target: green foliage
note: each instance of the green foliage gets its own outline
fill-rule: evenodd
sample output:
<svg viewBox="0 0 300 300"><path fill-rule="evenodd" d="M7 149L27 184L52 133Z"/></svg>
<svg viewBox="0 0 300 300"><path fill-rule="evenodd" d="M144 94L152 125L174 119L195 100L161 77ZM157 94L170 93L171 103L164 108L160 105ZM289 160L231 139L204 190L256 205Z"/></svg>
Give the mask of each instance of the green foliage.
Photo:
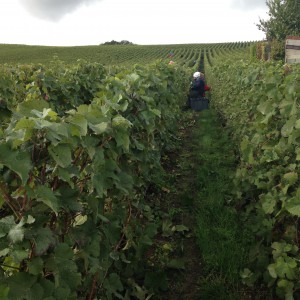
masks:
<svg viewBox="0 0 300 300"><path fill-rule="evenodd" d="M283 41L275 40L275 39L270 42L271 52L271 59L278 60L284 60L285 54L285 41Z"/></svg>
<svg viewBox="0 0 300 300"><path fill-rule="evenodd" d="M4 299L82 299L98 297L105 299L128 299L132 295L144 300L154 288L148 278L147 290L130 279L136 274L144 278L147 265L144 255L151 244L158 225L148 218L143 196L151 180L161 172L160 157L170 145L172 136L177 131L178 105L188 84L188 78L183 70L161 63L145 66L136 65L129 70L107 71L102 65L80 63L69 67L55 62L51 68L41 65L28 67L26 76L21 76L15 66L15 78L7 87L6 108L12 116L0 125L3 130L0 140L0 185L1 197L0 242L1 246L0 259L1 280L0 293ZM10 96L22 92L25 99L16 97L12 104ZM187 229L179 226L173 230L182 231ZM4 72L9 73L12 69L4 67ZM141 219L134 217L138 215L146 217ZM16 89L15 82L21 89Z"/></svg>
<svg viewBox="0 0 300 300"><path fill-rule="evenodd" d="M178 129L179 106L186 97L189 76L181 66L197 58L201 47L193 46L183 55L179 46L174 48L177 63L169 67L166 62L143 65L133 65L134 58L125 60L121 53L129 53L119 44L117 52L108 45L102 57L110 67L84 61L68 64L46 58L48 64L4 65L0 67L0 112L2 117L0 124L0 197L1 216L0 221L0 296L4 299L110 299L151 298L153 294L166 289L167 281L164 272L160 270L153 271L145 255L152 245L159 226L144 198L147 187L161 173L161 155L171 147ZM153 56L152 48L142 48L138 57L152 61L165 56L168 51L165 46ZM188 229L182 225L175 225L165 222L163 230L166 238L185 233ZM218 53L242 56L248 43L227 45ZM295 169L290 169L282 179L287 189L296 187ZM163 268L181 269L185 267L183 261L166 259ZM294 199L286 202L286 211L297 215L298 211L294 204L298 197L295 192ZM110 65L124 61L131 64L130 68L114 67ZM289 122L283 129L283 134L287 134L292 130ZM170 251L167 246L161 249L162 258ZM274 209L270 200L266 210ZM70 48L68 54L78 56ZM262 111L268 111L270 107L262 107ZM88 48L80 48L85 50L88 58Z"/></svg>
<svg viewBox="0 0 300 300"><path fill-rule="evenodd" d="M268 10L269 20L264 20L260 19L257 25L258 29L263 31L266 35L267 41L276 40L283 41L287 36L300 35L300 21L299 17L300 11L300 4L298 0L267 0L266 3L268 7L269 11Z"/></svg>
<svg viewBox="0 0 300 300"><path fill-rule="evenodd" d="M232 137L239 149L240 163L236 171L235 179L236 205L242 209L245 222L257 241L250 252L250 258L252 262L242 274L245 282L249 284L262 280L270 287L274 287L279 297L290 299L299 292L299 277L300 273L298 241L299 191L298 187L299 183L299 121L300 117L298 108L300 96L299 66L293 66L288 68L281 63L269 62L262 63L241 61L234 63L230 58L227 62L219 63L214 62L214 66L208 71L212 86L218 86L219 90L213 90L214 106L223 116L227 125L232 129Z"/></svg>
<svg viewBox="0 0 300 300"><path fill-rule="evenodd" d="M238 43L193 44L171 45L137 45L125 44L90 46L58 47L16 45L0 44L0 64L41 64L51 66L53 65L53 60L58 59L65 62L78 65L78 61L83 60L93 64L97 62L103 65L118 66L124 66L130 68L136 63L146 65L160 61L165 61L167 64L170 60L169 54L172 52L172 60L178 65L194 68L196 68L195 61L199 62L201 55L204 51L217 48L221 48L225 51L232 51L235 49L242 49L248 47L251 42L240 42Z"/></svg>
<svg viewBox="0 0 300 300"><path fill-rule="evenodd" d="M281 41L277 40L273 40L268 42L261 42L257 43L256 48L256 57L261 60L282 60L283 62L285 55L285 41Z"/></svg>

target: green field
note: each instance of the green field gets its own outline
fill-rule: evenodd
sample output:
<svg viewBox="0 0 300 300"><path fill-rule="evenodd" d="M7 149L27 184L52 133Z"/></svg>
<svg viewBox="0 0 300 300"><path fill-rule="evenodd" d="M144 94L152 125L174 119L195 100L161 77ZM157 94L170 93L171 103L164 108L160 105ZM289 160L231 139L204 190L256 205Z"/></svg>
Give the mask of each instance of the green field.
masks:
<svg viewBox="0 0 300 300"><path fill-rule="evenodd" d="M249 46L251 42L238 42L236 43L194 44L162 45L110 45L88 46L66 47L33 46L19 45L12 45L0 44L0 63L17 64L39 63L46 64L53 60L56 56L60 60L69 63L75 63L79 58L91 62L97 62L106 65L130 65L138 63L147 64L157 60L167 60L169 52L173 52L174 56L172 59L179 65L188 66L193 66L195 61L199 61L202 55L208 52L215 51L223 54L234 51L240 51Z"/></svg>
<svg viewBox="0 0 300 300"><path fill-rule="evenodd" d="M299 209L300 181L300 68L296 65L286 65L281 61L263 61L256 57L256 42L238 42L231 43L139 46L135 45L110 45L71 47L56 47L13 45L0 45L0 300L37 300L136 299L141 300L186 299L223 300L300 299ZM186 101L192 75L197 70L203 71L211 91L206 94L210 101L210 110L205 112L186 111L182 109Z"/></svg>

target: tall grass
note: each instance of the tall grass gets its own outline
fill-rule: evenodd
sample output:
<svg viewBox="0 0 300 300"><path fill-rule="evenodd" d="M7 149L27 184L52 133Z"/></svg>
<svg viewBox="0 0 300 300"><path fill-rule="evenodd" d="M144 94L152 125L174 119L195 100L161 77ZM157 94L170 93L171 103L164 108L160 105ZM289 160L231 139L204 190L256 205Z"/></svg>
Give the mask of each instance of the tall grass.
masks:
<svg viewBox="0 0 300 300"><path fill-rule="evenodd" d="M232 190L233 186L232 179L234 173L236 157L235 156L234 147L226 130L222 127L217 115L214 111L209 110L200 113L196 126L199 129L194 131L193 139L199 145L196 155L199 167L197 173L196 188L198 192L194 202L196 218L195 230L198 244L202 254L204 272L203 278L200 279L201 283L201 299L242 299L240 294L241 282L239 272L245 265L247 260L248 246L251 241L248 234L243 228L237 212L231 203L234 203L233 199Z"/></svg>

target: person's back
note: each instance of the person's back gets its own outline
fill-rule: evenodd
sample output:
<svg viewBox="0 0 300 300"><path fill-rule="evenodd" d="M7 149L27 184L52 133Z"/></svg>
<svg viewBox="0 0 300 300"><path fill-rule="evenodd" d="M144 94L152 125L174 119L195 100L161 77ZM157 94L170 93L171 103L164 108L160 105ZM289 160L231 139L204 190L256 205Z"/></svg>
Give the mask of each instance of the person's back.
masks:
<svg viewBox="0 0 300 300"><path fill-rule="evenodd" d="M190 95L189 93L190 98L196 98L203 97L205 90L205 84L204 80L200 77L200 72L195 72L193 76L194 78L190 88Z"/></svg>
<svg viewBox="0 0 300 300"><path fill-rule="evenodd" d="M191 99L195 99L203 97L205 90L205 86L204 79L203 81L200 77L200 72L195 72L193 75L193 80L190 87L189 92L187 99L186 104L183 108L183 110L185 110L191 108Z"/></svg>

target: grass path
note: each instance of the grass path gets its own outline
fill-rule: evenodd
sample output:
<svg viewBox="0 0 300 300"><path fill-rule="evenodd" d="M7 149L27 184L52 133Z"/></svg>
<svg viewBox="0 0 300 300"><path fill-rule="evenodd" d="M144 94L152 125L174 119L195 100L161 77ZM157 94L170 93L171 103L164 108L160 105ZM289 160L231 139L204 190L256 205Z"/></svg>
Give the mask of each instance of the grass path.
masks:
<svg viewBox="0 0 300 300"><path fill-rule="evenodd" d="M239 219L237 211L234 209L233 180L236 164L236 158L234 148L227 131L223 128L215 112L211 111L205 111L198 120L196 128L193 135L193 139L198 146L198 150L195 154L198 163L196 184L197 194L194 204L196 209L195 216L196 221L195 228L195 233L204 263L203 275L201 281L201 299L246 299L249 297L244 293L245 287L242 287L239 273L245 266L247 262L248 244L250 240Z"/></svg>
<svg viewBox="0 0 300 300"><path fill-rule="evenodd" d="M176 153L169 153L166 163L168 170L168 182L170 191L164 198L165 211L172 214L172 224L181 224L187 227L191 231L162 238L159 243L169 244L170 250L167 254L169 260L182 261L185 267L170 268L166 270L169 289L158 299L187 300L201 299L205 300L216 299L232 300L237 299L252 299L241 282L239 271L245 266L247 258L247 244L250 240L239 222L237 213L233 206L232 185L232 177L234 173L236 159L232 143L216 114L213 110L199 112L186 112L184 116L182 131L180 132L181 146Z"/></svg>

